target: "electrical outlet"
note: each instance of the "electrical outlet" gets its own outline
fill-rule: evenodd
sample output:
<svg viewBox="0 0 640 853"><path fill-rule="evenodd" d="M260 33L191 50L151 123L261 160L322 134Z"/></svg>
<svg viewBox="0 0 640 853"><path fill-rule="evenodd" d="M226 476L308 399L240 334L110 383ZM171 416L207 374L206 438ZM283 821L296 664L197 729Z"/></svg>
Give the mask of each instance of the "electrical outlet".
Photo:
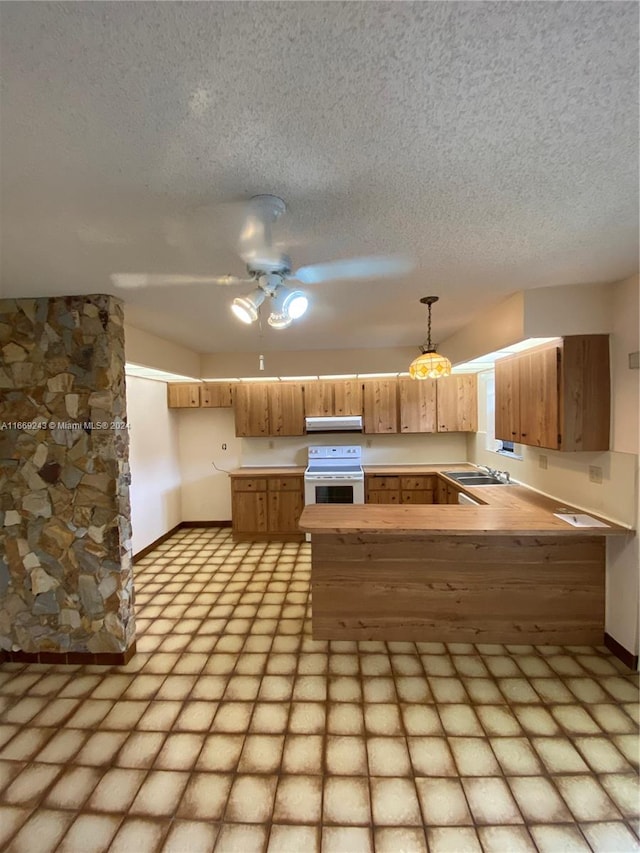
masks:
<svg viewBox="0 0 640 853"><path fill-rule="evenodd" d="M366 446L367 448L371 448L372 446L372 441L371 439L367 439L366 442Z"/></svg>
<svg viewBox="0 0 640 853"><path fill-rule="evenodd" d="M269 449L274 449L274 441L272 440L270 440L268 444Z"/></svg>
<svg viewBox="0 0 640 853"><path fill-rule="evenodd" d="M228 450L227 449L227 445L226 443L222 443L221 448L224 451Z"/></svg>
<svg viewBox="0 0 640 853"><path fill-rule="evenodd" d="M603 481L603 472L601 467L597 466L589 466L588 472L589 474L589 481L593 483L601 484Z"/></svg>
<svg viewBox="0 0 640 853"><path fill-rule="evenodd" d="M545 454L540 454L538 458L538 460L539 468L545 470L548 468L548 458Z"/></svg>

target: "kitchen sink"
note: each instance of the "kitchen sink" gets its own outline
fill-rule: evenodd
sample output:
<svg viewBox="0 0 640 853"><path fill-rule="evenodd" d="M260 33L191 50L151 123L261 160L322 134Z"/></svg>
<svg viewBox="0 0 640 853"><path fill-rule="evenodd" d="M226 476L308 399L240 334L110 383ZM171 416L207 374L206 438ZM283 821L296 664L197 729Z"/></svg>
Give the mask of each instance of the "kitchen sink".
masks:
<svg viewBox="0 0 640 853"><path fill-rule="evenodd" d="M462 485L472 486L489 485L506 485L505 481L484 472L472 472L467 471L463 472L443 472L449 477Z"/></svg>

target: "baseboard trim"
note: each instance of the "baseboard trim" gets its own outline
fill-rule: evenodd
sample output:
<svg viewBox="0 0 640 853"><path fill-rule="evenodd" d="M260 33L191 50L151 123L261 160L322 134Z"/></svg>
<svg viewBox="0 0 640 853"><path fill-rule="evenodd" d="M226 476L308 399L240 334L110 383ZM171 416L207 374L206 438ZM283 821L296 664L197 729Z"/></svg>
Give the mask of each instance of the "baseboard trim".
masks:
<svg viewBox="0 0 640 853"><path fill-rule="evenodd" d="M169 530L133 556L134 565L139 560L151 553L154 549L164 542L181 529L202 527L205 528L214 528L212 527L226 528L231 527L232 522L228 520L214 521L182 521Z"/></svg>
<svg viewBox="0 0 640 853"><path fill-rule="evenodd" d="M179 523L151 543L133 556L134 565L139 560L151 553L155 548L164 542L178 531L181 527L181 523Z"/></svg>
<svg viewBox="0 0 640 853"><path fill-rule="evenodd" d="M51 651L31 652L4 650L0 652L0 663L35 663L58 664L72 664L100 666L124 666L129 662L136 652L136 645L135 640L125 652L109 653L73 652L55 652Z"/></svg>
<svg viewBox="0 0 640 853"><path fill-rule="evenodd" d="M607 633L604 634L604 644L616 657L632 670L637 670L638 666L639 658L627 649L621 644Z"/></svg>

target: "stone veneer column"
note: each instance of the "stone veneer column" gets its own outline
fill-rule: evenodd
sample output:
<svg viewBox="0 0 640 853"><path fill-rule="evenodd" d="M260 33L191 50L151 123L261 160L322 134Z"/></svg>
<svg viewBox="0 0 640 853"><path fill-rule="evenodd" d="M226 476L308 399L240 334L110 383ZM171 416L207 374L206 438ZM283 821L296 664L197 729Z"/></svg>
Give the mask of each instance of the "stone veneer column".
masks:
<svg viewBox="0 0 640 853"><path fill-rule="evenodd" d="M30 653L123 653L132 645L134 634L128 451L126 420L123 311L120 300L104 295L0 300L0 650Z"/></svg>

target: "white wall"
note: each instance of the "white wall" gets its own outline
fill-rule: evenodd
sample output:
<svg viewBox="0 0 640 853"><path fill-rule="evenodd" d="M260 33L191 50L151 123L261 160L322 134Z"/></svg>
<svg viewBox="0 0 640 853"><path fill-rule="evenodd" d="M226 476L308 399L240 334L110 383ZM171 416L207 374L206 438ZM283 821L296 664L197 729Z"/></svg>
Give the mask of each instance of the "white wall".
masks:
<svg viewBox="0 0 640 853"><path fill-rule="evenodd" d="M628 355L640 348L639 276L635 276L616 285L613 291L612 307L613 315L611 346L613 395L612 418L612 445L614 449L637 455L629 458L635 480L635 529L640 532L640 501L638 497L640 450L639 444L640 370L628 368ZM640 547L638 535L626 541L608 541L607 546L607 624L611 626L609 632L628 649L638 654L640 647Z"/></svg>
<svg viewBox="0 0 640 853"><path fill-rule="evenodd" d="M131 480L130 494L133 537L133 554L137 553L181 522L180 503L180 473L178 461L178 436L177 423L172 411L167 408L166 383L128 376L126 380L128 422L130 426L130 458Z"/></svg>
<svg viewBox="0 0 640 853"><path fill-rule="evenodd" d="M230 470L241 466L241 439L235 437L233 409L176 409L175 413L179 427L179 463L182 480L181 516L183 521L223 521L231 519L231 500L230 483L228 475L215 469L212 462L221 469ZM227 450L222 449L223 444L227 444Z"/></svg>
<svg viewBox="0 0 640 853"><path fill-rule="evenodd" d="M639 326L640 322L640 277L636 276L615 285L612 290L611 306L613 315L610 350L612 374L612 383L615 389L612 402L612 449L628 453L639 453L640 370L629 368L628 355L640 348Z"/></svg>
<svg viewBox="0 0 640 853"><path fill-rule="evenodd" d="M242 465L307 465L307 449L309 445L327 446L358 445L362 447L362 460L365 465L387 464L442 463L457 463L466 461L467 451L465 433L410 435L366 435L358 433L348 434L343 433L332 435L322 435L267 439L253 438L242 440Z"/></svg>
<svg viewBox="0 0 640 853"><path fill-rule="evenodd" d="M189 377L198 378L200 374L200 356L193 351L145 331L136 328L125 323L125 350L126 360L131 363Z"/></svg>

